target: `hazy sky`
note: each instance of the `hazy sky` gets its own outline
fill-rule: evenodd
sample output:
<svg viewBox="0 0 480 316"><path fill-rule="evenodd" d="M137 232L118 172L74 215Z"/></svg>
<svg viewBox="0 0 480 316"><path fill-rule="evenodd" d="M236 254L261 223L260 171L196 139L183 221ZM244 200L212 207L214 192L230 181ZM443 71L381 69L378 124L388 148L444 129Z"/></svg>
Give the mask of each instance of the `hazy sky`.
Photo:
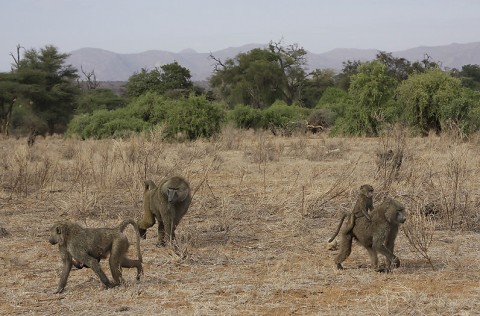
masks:
<svg viewBox="0 0 480 316"><path fill-rule="evenodd" d="M150 50L165 50L175 52L190 48L200 52L212 52L229 47L234 47L252 43L265 44L272 40L277 41L283 38L284 44L297 44L313 53L321 53L336 48L373 48L390 52L420 46L433 46L480 41L480 1L474 0L249 0L131 0L0 0L0 71L9 71L12 60L9 52L15 52L16 45L20 44L27 49L34 48L38 49L50 44L55 45L63 54L84 47L94 47L121 53L135 53Z"/></svg>

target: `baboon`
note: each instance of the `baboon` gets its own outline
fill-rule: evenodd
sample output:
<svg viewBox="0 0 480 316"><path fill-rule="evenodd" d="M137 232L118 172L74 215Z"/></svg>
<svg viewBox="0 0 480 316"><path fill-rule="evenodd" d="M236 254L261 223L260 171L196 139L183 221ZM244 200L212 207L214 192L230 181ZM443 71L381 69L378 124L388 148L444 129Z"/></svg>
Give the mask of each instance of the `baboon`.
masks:
<svg viewBox="0 0 480 316"><path fill-rule="evenodd" d="M398 267L401 261L394 254L394 244L400 224L404 223L406 219L405 207L399 202L388 197L381 205L376 207L371 213L371 222L363 217L357 219L352 230L348 232L342 231L340 234L339 249L339 253L335 259L335 262L338 269L343 269L342 262L351 254L352 239L357 240L362 246L366 248L369 254L371 263L376 271L381 271L389 272L392 267ZM386 269L381 269L378 263L378 252L386 257Z"/></svg>
<svg viewBox="0 0 480 316"><path fill-rule="evenodd" d="M390 149L385 152L378 152L376 155L376 163L377 167L376 174L377 176L382 169L386 170L387 168L397 176L399 172L403 159L403 151L399 150L394 151Z"/></svg>
<svg viewBox="0 0 480 316"><path fill-rule="evenodd" d="M37 134L38 136L38 132L35 128L31 128L27 139L27 143L28 147L32 147L34 145L36 138Z"/></svg>
<svg viewBox="0 0 480 316"><path fill-rule="evenodd" d="M110 228L84 228L77 224L69 222L60 222L53 225L50 230L49 242L53 245L58 244L63 263L63 268L58 287L55 293L61 293L64 289L73 264L78 268L88 267L94 270L97 275L106 288L114 287L124 282L121 271L121 267L130 268L137 267L137 273L136 279L139 280L143 273L142 260L140 249L140 238L137 223L131 219L126 219L118 227ZM138 260L126 258L126 254L129 247L129 243L127 237L123 232L130 223L136 231L136 247ZM115 283L111 283L101 268L99 261L106 258L110 252L109 263L110 269Z"/></svg>
<svg viewBox="0 0 480 316"><path fill-rule="evenodd" d="M360 188L359 194L355 205L353 211L349 214L344 214L341 219L333 236L329 239L329 243L333 241L338 234L346 217L348 216L347 224L344 228L344 232L348 232L351 231L355 224L356 219L365 216L370 222L371 218L368 212L373 210L373 192L374 190L372 186L368 184L363 184Z"/></svg>
<svg viewBox="0 0 480 316"><path fill-rule="evenodd" d="M158 241L157 246L165 246L165 239L173 241L175 237L175 230L180 221L187 211L192 199L190 187L188 181L182 177L178 176L164 179L157 187L153 181L149 180L145 181L144 202L144 217L138 223L140 234L142 238L146 239L146 230L154 225L156 220L158 223Z"/></svg>
<svg viewBox="0 0 480 316"><path fill-rule="evenodd" d="M441 206L434 202L430 202L421 208L422 213L427 217L435 218L436 217L439 215L441 208Z"/></svg>

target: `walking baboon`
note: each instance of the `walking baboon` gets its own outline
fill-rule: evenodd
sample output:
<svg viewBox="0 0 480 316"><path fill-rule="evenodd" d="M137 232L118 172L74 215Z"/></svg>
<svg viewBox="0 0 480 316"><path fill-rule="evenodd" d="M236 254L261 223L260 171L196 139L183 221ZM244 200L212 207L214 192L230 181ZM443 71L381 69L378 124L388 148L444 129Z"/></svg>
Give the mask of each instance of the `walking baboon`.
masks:
<svg viewBox="0 0 480 316"><path fill-rule="evenodd" d="M399 229L399 225L405 222L406 218L405 210L403 205L394 199L388 198L381 205L376 207L371 213L371 222L363 217L357 219L352 230L347 232L343 231L340 234L339 253L335 259L335 262L338 269L343 269L341 263L351 254L352 239L357 240L362 246L366 248L369 254L371 263L377 271L389 271L393 267L398 267L401 261L394 254L394 243ZM381 269L378 263L378 252L386 257L386 269Z"/></svg>
<svg viewBox="0 0 480 316"><path fill-rule="evenodd" d="M329 239L329 243L333 241L338 234L346 217L348 216L347 224L344 228L344 232L348 232L351 231L355 224L356 219L365 216L370 222L371 218L368 212L373 210L373 192L374 190L372 186L368 184L363 184L360 188L359 194L355 205L353 211L349 214L344 214L341 219L333 236Z"/></svg>
<svg viewBox="0 0 480 316"><path fill-rule="evenodd" d="M157 246L165 246L165 239L173 241L175 237L175 230L180 221L187 211L192 200L190 187L188 181L182 177L178 176L164 179L157 187L153 181L149 180L145 181L144 202L144 218L138 222L141 237L146 239L146 230L154 225L156 220L158 223L158 242Z"/></svg>
<svg viewBox="0 0 480 316"><path fill-rule="evenodd" d="M89 267L95 272L107 289L124 282L121 271L121 267L130 268L137 267L137 281L143 273L142 262L142 258L140 250L140 238L137 223L131 219L126 219L118 227L110 228L84 228L75 223L67 222L60 222L55 224L51 227L49 241L53 245L58 243L63 263L63 268L56 293L61 293L64 289L73 264L78 268ZM136 234L136 247L138 260L126 258L126 254L129 247L129 243L127 237L123 232L129 223L134 227ZM110 269L115 283L111 283L101 268L99 261L106 258L110 252L109 263Z"/></svg>

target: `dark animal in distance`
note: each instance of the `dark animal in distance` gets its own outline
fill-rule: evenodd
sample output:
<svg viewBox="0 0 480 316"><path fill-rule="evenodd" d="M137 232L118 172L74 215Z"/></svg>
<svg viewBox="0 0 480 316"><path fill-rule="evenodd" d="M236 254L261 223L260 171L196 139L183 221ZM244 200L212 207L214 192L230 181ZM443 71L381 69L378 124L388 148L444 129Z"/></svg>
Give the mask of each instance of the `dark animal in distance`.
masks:
<svg viewBox="0 0 480 316"><path fill-rule="evenodd" d="M389 173L397 177L403 160L403 150L394 150L390 149L384 152L378 152L376 155L376 160L375 160L377 168L375 175L376 178L382 169Z"/></svg>

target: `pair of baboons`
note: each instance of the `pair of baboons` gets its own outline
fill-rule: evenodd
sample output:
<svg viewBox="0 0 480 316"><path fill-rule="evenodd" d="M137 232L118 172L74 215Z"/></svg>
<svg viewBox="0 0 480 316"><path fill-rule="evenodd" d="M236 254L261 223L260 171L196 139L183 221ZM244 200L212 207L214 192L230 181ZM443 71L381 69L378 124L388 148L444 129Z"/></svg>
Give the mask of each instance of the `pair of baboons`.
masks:
<svg viewBox="0 0 480 316"><path fill-rule="evenodd" d="M335 259L335 262L338 269L343 269L342 262L350 255L353 239L357 240L362 246L366 248L369 254L371 263L377 271L389 271L393 267L398 267L400 264L398 257L394 255L394 245L400 224L404 223L406 219L405 210L404 206L399 202L390 198L386 199L382 204L374 208L373 205L373 193L374 189L371 185L365 184L360 187L360 191L354 208L351 213L343 215L334 234L329 241L331 243L340 232L339 252ZM381 268L378 261L378 252L386 257L386 267ZM347 218L346 224L342 227L345 218Z"/></svg>
<svg viewBox="0 0 480 316"><path fill-rule="evenodd" d="M175 229L188 209L192 198L190 186L187 180L179 176L175 176L163 180L158 187L150 180L145 181L144 200L144 218L137 223L132 219L125 219L118 227L110 228L84 228L74 223L68 222L62 222L54 224L50 231L49 243L58 244L63 263L62 271L58 287L55 293L60 293L64 290L72 265L78 268L89 267L96 273L105 287L110 288L123 282L121 268L137 268L137 281L143 273L142 260L140 248L140 237L146 238L146 230L158 221L158 246L164 246L166 240L172 241L175 236ZM136 232L136 246L138 259L130 259L126 257L129 246L128 239L123 232L129 224L133 226ZM101 268L99 261L106 258L110 253L109 264L114 283L110 281Z"/></svg>

